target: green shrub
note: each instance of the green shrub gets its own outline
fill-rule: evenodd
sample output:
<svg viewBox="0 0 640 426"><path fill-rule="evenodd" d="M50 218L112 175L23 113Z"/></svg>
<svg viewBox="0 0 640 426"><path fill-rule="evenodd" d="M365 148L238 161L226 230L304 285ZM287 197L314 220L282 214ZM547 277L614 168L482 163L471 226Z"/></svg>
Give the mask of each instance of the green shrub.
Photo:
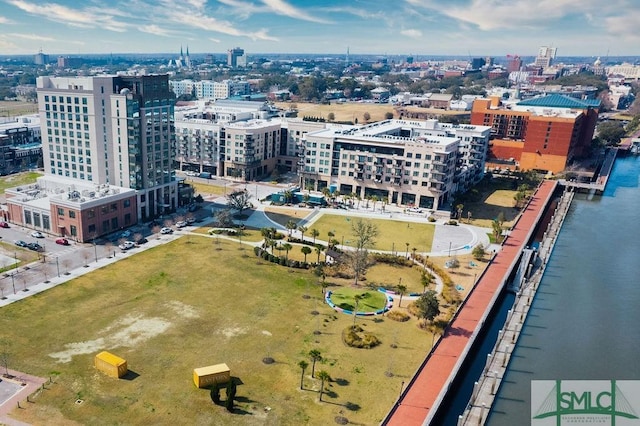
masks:
<svg viewBox="0 0 640 426"><path fill-rule="evenodd" d="M428 219L428 221L432 223L435 222L436 222L436 218L433 216L429 216Z"/></svg>

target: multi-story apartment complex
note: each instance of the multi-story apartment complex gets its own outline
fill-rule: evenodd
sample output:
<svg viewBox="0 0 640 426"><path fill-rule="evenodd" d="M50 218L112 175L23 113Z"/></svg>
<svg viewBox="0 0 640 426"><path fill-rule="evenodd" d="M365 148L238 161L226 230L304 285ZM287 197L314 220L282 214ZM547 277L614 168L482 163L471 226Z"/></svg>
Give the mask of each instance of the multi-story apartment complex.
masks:
<svg viewBox="0 0 640 426"><path fill-rule="evenodd" d="M386 120L361 127L352 126L334 127L307 133L304 139L305 151L301 163L300 173L305 187L313 186L316 190L328 187L345 194L353 193L360 197L376 197L384 202L409 206L418 206L430 209L439 209L455 192L467 190L468 186L482 179L484 172L484 161L491 128L484 126L459 126L439 123L435 120L422 121Z"/></svg>
<svg viewBox="0 0 640 426"><path fill-rule="evenodd" d="M600 101L591 99L581 100L562 95L554 94L529 99L505 106L501 104L498 98L476 100L472 107L471 124L491 126L491 139L488 160L492 167L507 167L555 173L562 171L572 159L586 154L590 146L597 120Z"/></svg>
<svg viewBox="0 0 640 426"><path fill-rule="evenodd" d="M556 56L557 48L550 47L546 46L541 46L539 49L538 54L535 59L534 64L535 68L542 68L544 69L549 68L553 60Z"/></svg>
<svg viewBox="0 0 640 426"><path fill-rule="evenodd" d="M273 171L280 153L280 119L271 119L278 116L278 112L266 103L256 102L220 100L215 102L202 102L194 106L181 108L176 114L177 155L176 160L181 170L191 170L201 172L207 172L220 177L225 176L247 180L263 176Z"/></svg>
<svg viewBox="0 0 640 426"><path fill-rule="evenodd" d="M170 81L170 86L176 96L187 95L194 95L199 99L225 99L236 96L250 95L251 91L249 82L241 80L226 80L219 82L209 80L195 81L188 79L183 80L174 80Z"/></svg>
<svg viewBox="0 0 640 426"><path fill-rule="evenodd" d="M73 201L76 209L72 217L86 219L72 228L60 225L56 228L48 228L40 221L40 229L53 233L67 234L82 241L131 225L137 221L158 216L177 207L178 191L172 167L175 147L174 118L174 98L169 88L167 75L142 76L58 77L40 77L37 82L39 107L42 130L45 174L31 190L34 198L24 197L25 191L15 190L8 198L12 220L29 226L38 227L35 221L28 221L36 206L42 214L46 210L45 201L49 200L52 219L46 224L51 225L59 223L67 212L64 208L55 209L55 197ZM106 205L105 220L100 222L102 215L96 213L96 209L102 211Z"/></svg>
<svg viewBox="0 0 640 426"><path fill-rule="evenodd" d="M0 124L0 173L5 174L12 173L28 167L35 167L38 163L42 156L40 120L38 114L18 117L12 121L7 121Z"/></svg>

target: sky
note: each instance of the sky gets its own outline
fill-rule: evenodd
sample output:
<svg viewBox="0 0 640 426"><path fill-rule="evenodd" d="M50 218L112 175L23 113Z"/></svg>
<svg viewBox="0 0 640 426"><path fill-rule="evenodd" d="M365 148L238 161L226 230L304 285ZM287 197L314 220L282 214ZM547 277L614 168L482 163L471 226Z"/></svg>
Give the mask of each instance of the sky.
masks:
<svg viewBox="0 0 640 426"><path fill-rule="evenodd" d="M640 55L640 0L277 0L0 0L0 55L35 54L42 48L43 53L77 55L85 53L172 53L188 46L190 53L222 53L236 46L244 48L248 55L260 53L318 53L345 54L348 48L351 54L502 56L506 55L535 56L540 46L555 46L559 56L622 56Z"/></svg>

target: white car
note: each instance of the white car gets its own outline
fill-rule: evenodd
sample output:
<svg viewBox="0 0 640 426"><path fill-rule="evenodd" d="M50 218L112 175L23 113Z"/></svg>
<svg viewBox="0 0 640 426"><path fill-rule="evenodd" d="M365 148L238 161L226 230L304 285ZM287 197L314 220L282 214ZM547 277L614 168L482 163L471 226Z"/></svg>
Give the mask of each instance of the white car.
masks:
<svg viewBox="0 0 640 426"><path fill-rule="evenodd" d="M162 233L160 234L169 234L173 233L173 229L172 229L168 227L163 227L160 232Z"/></svg>
<svg viewBox="0 0 640 426"><path fill-rule="evenodd" d="M188 225L186 221L180 221L176 222L175 226L178 228L182 228L187 226Z"/></svg>
<svg viewBox="0 0 640 426"><path fill-rule="evenodd" d="M407 209L408 212L415 213L421 213L424 211L420 208L415 207Z"/></svg>
<svg viewBox="0 0 640 426"><path fill-rule="evenodd" d="M38 231L34 231L29 235L34 238L45 238L44 234Z"/></svg>
<svg viewBox="0 0 640 426"><path fill-rule="evenodd" d="M135 243L131 241L126 241L119 245L119 248L122 250L128 250L135 247Z"/></svg>

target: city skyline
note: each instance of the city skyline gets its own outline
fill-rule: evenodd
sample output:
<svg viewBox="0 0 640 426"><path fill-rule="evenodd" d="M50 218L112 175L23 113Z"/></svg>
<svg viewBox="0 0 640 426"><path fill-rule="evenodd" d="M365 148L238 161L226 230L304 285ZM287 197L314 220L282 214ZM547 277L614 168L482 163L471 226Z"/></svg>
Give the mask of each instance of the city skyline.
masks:
<svg viewBox="0 0 640 426"><path fill-rule="evenodd" d="M223 52L235 46L242 46L249 53L339 53L366 54L502 56L508 54L534 56L541 45L557 46L559 56L619 56L639 54L640 33L634 32L634 25L640 18L640 8L632 8L632 0L612 0L603 4L594 0L543 0L539 2L524 0L455 0L444 2L436 0L402 0L398 2L354 0L348 3L337 0L187 0L182 2L141 0L107 2L103 0L87 1L56 0L41 4L31 0L2 0L4 6L0 14L0 55L33 54L40 51L62 54L107 53L167 53L188 45L191 53Z"/></svg>

